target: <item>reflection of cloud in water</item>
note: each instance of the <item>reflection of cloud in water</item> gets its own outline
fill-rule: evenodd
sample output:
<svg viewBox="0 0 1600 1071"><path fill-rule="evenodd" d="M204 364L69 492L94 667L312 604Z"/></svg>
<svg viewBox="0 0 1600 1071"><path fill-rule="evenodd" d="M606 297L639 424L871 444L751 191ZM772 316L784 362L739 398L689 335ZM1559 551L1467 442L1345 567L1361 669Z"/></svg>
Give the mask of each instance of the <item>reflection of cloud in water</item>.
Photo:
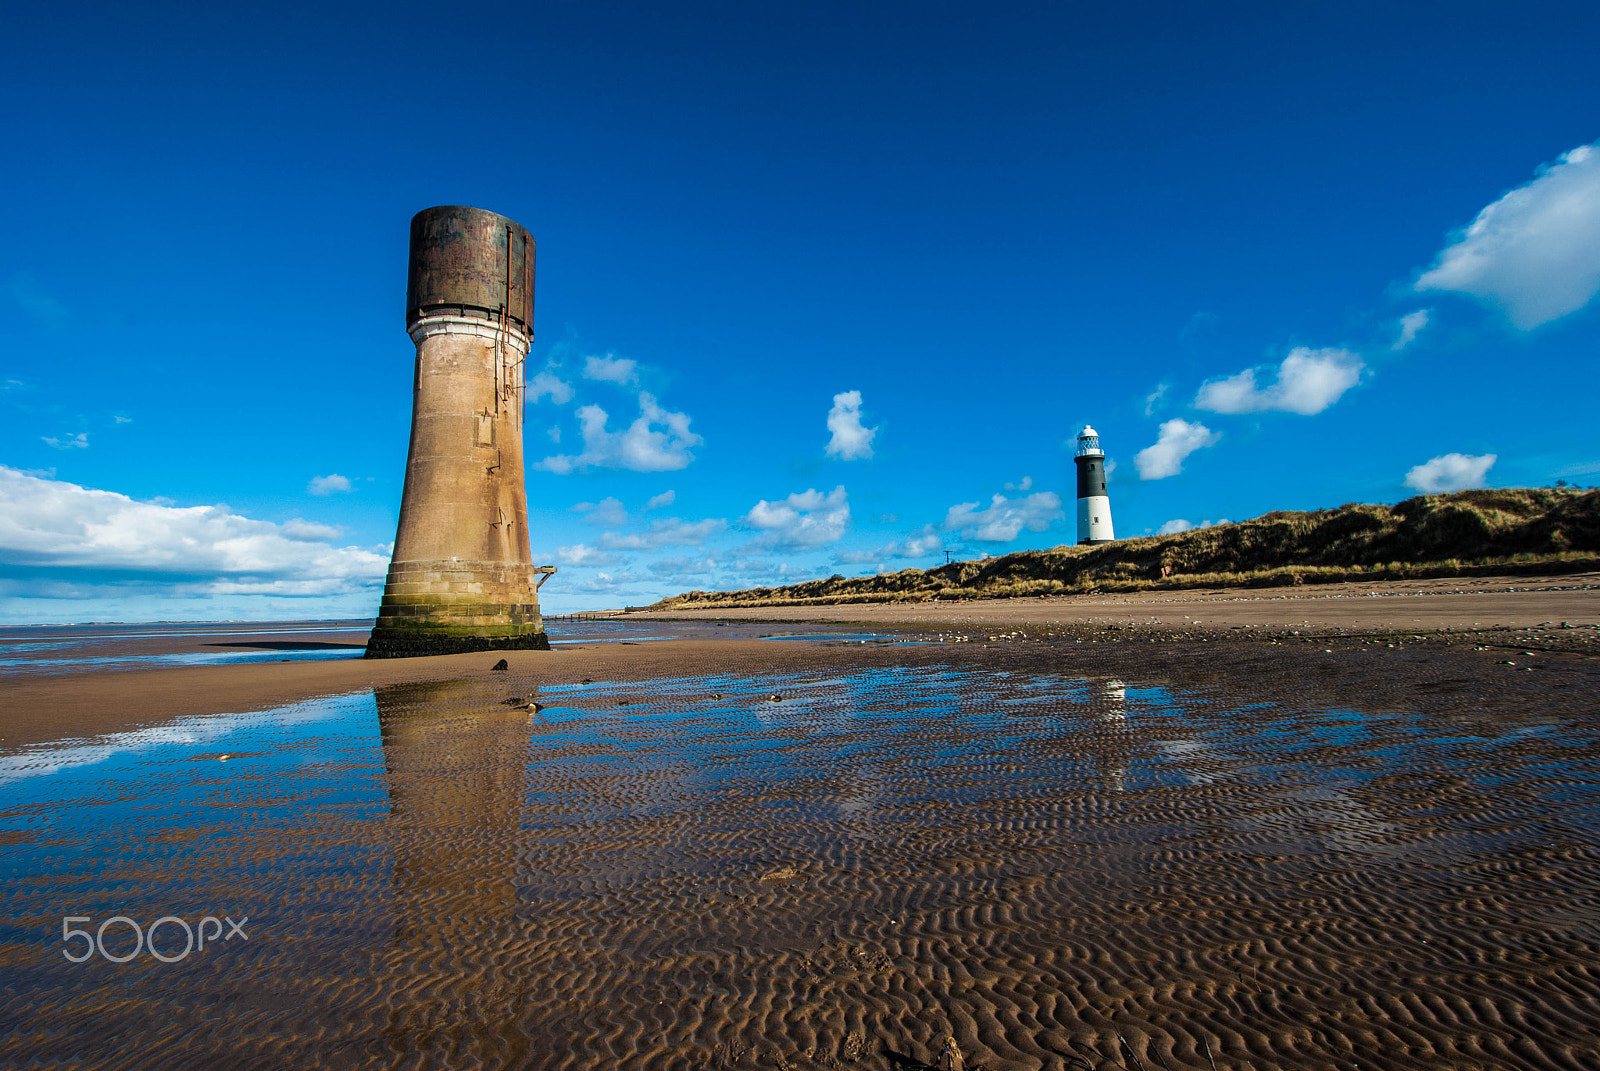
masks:
<svg viewBox="0 0 1600 1071"><path fill-rule="evenodd" d="M1383 724L1405 720L1389 714L1369 714L1350 710L1290 711L1267 704L1253 704L1224 713L1229 723L1219 731L1154 741L1153 747L1187 784L1197 786L1268 777L1281 783L1263 806L1227 817L1227 824L1285 852L1337 850L1386 854L1416 850L1414 846L1396 846L1397 825L1382 818L1362 802L1355 791L1373 776L1372 770L1357 766L1329 767L1312 776L1305 767L1284 767L1284 752L1308 754L1323 746L1356 747L1380 734ZM1290 770L1298 771L1291 780L1282 776ZM1403 762L1404 754L1398 753L1392 758Z"/></svg>
<svg viewBox="0 0 1600 1071"><path fill-rule="evenodd" d="M1154 740L1152 746L1179 774L1185 783L1192 785L1207 785L1216 782L1222 776L1219 772L1203 767L1213 765L1219 753L1211 744L1196 738Z"/></svg>
<svg viewBox="0 0 1600 1071"><path fill-rule="evenodd" d="M1416 846L1393 838L1403 827L1383 819L1360 801L1345 787L1325 783L1295 787L1280 794L1268 806L1229 818L1228 826L1253 837L1260 847L1290 853L1333 850L1374 854L1411 856L1416 853Z"/></svg>
<svg viewBox="0 0 1600 1071"><path fill-rule="evenodd" d="M270 727L287 727L339 717L344 711L320 698L263 712L182 717L167 723L85 739L70 739L27 747L14 753L0 755L0 785L25 778L47 776L69 770L99 764L115 758L219 745L244 731Z"/></svg>

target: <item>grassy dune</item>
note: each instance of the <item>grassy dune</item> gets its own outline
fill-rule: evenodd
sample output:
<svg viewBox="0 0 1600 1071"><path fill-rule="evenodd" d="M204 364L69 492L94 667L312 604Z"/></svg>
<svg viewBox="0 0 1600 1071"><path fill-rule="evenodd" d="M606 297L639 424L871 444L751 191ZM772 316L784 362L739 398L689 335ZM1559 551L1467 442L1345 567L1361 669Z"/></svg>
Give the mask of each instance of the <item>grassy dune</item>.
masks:
<svg viewBox="0 0 1600 1071"><path fill-rule="evenodd" d="M1223 586L1269 586L1348 581L1524 573L1563 573L1600 569L1600 490L1521 488L1418 496L1392 506L1357 504L1310 512L1278 511L1247 521L1169 535L1129 539L1094 547L1065 546L861 578L833 577L794 585L729 592L692 591L654 604L655 610L997 597Z"/></svg>

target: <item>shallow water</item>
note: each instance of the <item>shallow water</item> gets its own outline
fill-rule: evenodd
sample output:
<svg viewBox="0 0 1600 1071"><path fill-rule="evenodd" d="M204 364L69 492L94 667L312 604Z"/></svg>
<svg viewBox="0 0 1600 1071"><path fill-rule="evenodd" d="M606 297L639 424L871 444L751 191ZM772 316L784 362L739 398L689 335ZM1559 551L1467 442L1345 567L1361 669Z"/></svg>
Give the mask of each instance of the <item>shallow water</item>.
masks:
<svg viewBox="0 0 1600 1071"><path fill-rule="evenodd" d="M1229 704L1152 685L952 667L850 670L544 688L525 678L409 685L0 754L0 1063L53 1060L80 1066L895 1067L933 1061L946 1036L956 1037L971 1067L1030 1068L1121 1058L1119 1033L1150 1065L1242 1067L1587 1066L1600 999L1600 719L1541 714L1469 719ZM159 917L241 919L247 936L214 940L180 960L65 961L61 919L91 931L118 914L145 928ZM115 922L102 936L110 957L134 950L132 926ZM164 924L158 949L171 958L185 946L181 926Z"/></svg>
<svg viewBox="0 0 1600 1071"><path fill-rule="evenodd" d="M366 622L320 622L283 624L216 623L160 625L92 625L8 626L0 629L0 676L35 676L156 667L360 658L364 652Z"/></svg>
<svg viewBox="0 0 1600 1071"><path fill-rule="evenodd" d="M834 632L800 633L764 635L759 638L768 641L796 641L842 645L923 643L927 642L919 638L890 633Z"/></svg>
<svg viewBox="0 0 1600 1071"><path fill-rule="evenodd" d="M277 649L264 651L170 652L82 657L14 657L0 658L0 671L32 671L75 672L115 668L152 668L160 666L184 666L325 660L357 659L363 657L364 647L350 649Z"/></svg>
<svg viewBox="0 0 1600 1071"><path fill-rule="evenodd" d="M77 625L0 627L0 676L47 676L87 672L180 666L359 659L364 655L370 621L276 624ZM682 621L554 618L547 621L546 631L553 647L566 648L612 643L631 644L676 639L788 639L827 642L890 642L900 639L890 634L844 634L827 632L825 626L789 626L792 635L770 636L771 624Z"/></svg>

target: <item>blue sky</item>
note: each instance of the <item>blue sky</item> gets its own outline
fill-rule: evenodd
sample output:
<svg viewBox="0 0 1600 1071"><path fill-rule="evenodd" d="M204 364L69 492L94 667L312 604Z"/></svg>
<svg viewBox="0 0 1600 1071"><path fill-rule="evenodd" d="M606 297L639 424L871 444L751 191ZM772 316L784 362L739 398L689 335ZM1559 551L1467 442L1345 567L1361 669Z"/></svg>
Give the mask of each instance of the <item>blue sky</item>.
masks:
<svg viewBox="0 0 1600 1071"><path fill-rule="evenodd" d="M1118 535L1465 486L1600 482L1600 422L1594 419L1600 278L1600 11L1591 4L653 5L564 2L441 13L437 6L29 9L13 13L0 52L6 217L0 272L0 622L361 616L375 612L404 475L414 349L403 326L408 219L424 206L467 203L511 215L538 239L536 338L529 366L546 388L526 411L533 554L562 568L542 590L546 612L641 603L678 591L887 570L1073 541L1071 437L1087 421L1103 434Z"/></svg>

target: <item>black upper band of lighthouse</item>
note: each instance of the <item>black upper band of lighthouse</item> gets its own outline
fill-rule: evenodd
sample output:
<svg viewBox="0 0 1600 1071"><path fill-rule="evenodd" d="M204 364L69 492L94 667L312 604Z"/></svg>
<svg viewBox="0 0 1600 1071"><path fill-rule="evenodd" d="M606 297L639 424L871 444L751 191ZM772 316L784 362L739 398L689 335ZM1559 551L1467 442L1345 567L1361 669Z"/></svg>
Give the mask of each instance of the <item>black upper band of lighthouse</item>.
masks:
<svg viewBox="0 0 1600 1071"><path fill-rule="evenodd" d="M1108 495L1104 468L1104 457L1099 455L1084 455L1075 458L1077 469L1077 498L1081 499Z"/></svg>
<svg viewBox="0 0 1600 1071"><path fill-rule="evenodd" d="M432 313L459 310L461 314L496 319L504 307L509 321L531 337L536 245L526 229L512 220L495 212L466 206L438 206L418 212L411 221L406 326Z"/></svg>

